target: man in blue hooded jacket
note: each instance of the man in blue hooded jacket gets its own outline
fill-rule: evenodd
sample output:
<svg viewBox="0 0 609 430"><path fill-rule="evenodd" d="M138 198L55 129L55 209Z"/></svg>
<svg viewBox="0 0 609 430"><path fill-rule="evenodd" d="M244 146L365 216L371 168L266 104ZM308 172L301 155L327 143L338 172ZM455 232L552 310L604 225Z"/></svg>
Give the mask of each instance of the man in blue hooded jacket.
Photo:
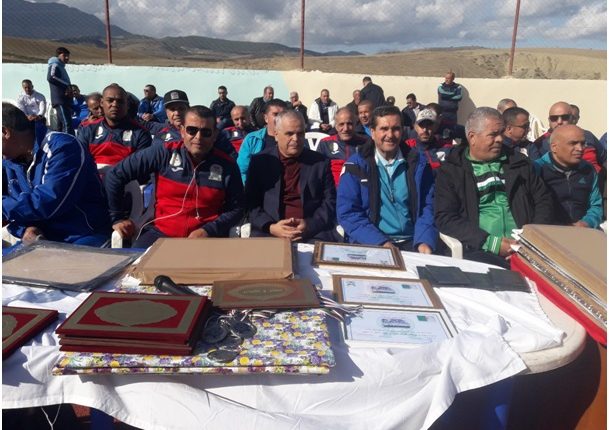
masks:
<svg viewBox="0 0 609 430"><path fill-rule="evenodd" d="M51 102L52 107L56 110L57 118L57 124L54 130L60 131L74 135L74 130L72 126L72 100L73 96L72 92L70 78L64 66L70 61L70 51L64 47L58 47L56 50L56 57L51 57L48 62L47 80L50 86Z"/></svg>
<svg viewBox="0 0 609 430"><path fill-rule="evenodd" d="M85 147L79 144L74 137L67 134L54 132L36 136L33 125L18 108L8 103L2 103L2 130L3 180L2 211L3 225L8 225L9 233L27 242L43 238L54 241L93 246L101 246L109 239L111 228L106 199L93 159Z"/></svg>
<svg viewBox="0 0 609 430"><path fill-rule="evenodd" d="M433 210L434 184L432 172L425 158L421 157L417 150L412 150L403 143L403 130L401 113L397 107L383 106L374 110L371 123L372 140L368 141L360 151L352 156L344 165L344 171L340 179L337 195L337 215L339 224L344 228L346 238L350 242L391 247L395 246L403 250L416 250L422 253L431 253L436 247L438 233L434 223Z"/></svg>

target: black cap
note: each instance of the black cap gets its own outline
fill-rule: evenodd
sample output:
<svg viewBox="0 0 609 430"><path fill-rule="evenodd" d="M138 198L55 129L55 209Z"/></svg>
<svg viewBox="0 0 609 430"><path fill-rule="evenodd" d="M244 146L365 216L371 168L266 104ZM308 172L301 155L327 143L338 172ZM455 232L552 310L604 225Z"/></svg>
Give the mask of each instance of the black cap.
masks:
<svg viewBox="0 0 609 430"><path fill-rule="evenodd" d="M163 99L164 101L164 105L166 106L172 103L179 102L186 103L188 106L189 102L189 101L187 96L185 92L180 90L175 89L170 91L165 94Z"/></svg>

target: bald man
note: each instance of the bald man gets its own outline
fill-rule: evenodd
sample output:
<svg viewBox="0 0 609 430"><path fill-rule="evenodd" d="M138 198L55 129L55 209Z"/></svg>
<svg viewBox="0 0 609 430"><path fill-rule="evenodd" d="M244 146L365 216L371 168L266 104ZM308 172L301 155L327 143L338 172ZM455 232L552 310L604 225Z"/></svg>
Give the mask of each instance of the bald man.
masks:
<svg viewBox="0 0 609 430"><path fill-rule="evenodd" d="M530 159L534 161L540 158L550 150L550 137L553 132L560 127L574 122L572 107L568 102L560 101L555 103L550 107L548 116L549 124L549 130L541 136L530 146L529 153ZM592 139L586 134L583 159L592 164L596 172L600 172L603 166L606 162L606 152L599 143L596 138Z"/></svg>
<svg viewBox="0 0 609 430"><path fill-rule="evenodd" d="M559 224L593 228L598 228L602 220L602 198L599 190L597 175L592 165L583 159L585 144L584 130L574 125L566 124L556 128L549 138L550 150L535 162L536 171L546 184L553 196L556 220Z"/></svg>
<svg viewBox="0 0 609 430"><path fill-rule="evenodd" d="M250 132L255 130L251 123L249 112L246 106L236 105L230 112L230 116L234 125L229 127L224 128L223 132L231 143L237 153L238 153L244 139Z"/></svg>

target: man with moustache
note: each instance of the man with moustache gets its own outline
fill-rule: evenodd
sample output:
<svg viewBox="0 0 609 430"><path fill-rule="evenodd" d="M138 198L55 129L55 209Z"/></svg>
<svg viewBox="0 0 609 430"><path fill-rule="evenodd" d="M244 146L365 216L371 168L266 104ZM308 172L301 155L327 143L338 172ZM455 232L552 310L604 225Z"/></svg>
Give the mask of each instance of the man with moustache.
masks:
<svg viewBox="0 0 609 430"><path fill-rule="evenodd" d="M559 224L593 228L598 228L603 218L602 198L599 190L597 175L592 165L583 159L585 143L585 131L574 125L564 125L553 132L550 138L550 151L534 162L537 172L544 181L553 195L555 207L556 220Z"/></svg>
<svg viewBox="0 0 609 430"><path fill-rule="evenodd" d="M531 223L550 224L553 220L553 203L549 192L541 179L535 173L532 165L525 156L503 144L504 119L497 110L489 107L481 107L474 110L467 120L466 127L468 145L461 144L452 150L436 175L435 222L440 232L456 238L464 244L464 258L510 268L507 259L514 251L515 240L511 239L512 230Z"/></svg>
<svg viewBox="0 0 609 430"><path fill-rule="evenodd" d="M339 181L343 166L346 160L352 155L358 152L367 139L355 133L355 117L349 108L343 107L338 110L335 117L335 124L336 134L330 136L322 139L317 146L316 151L324 155L330 160L332 173L334 178L335 185L338 186Z"/></svg>
<svg viewBox="0 0 609 430"><path fill-rule="evenodd" d="M132 246L145 249L160 237L178 237L199 238L228 236L229 229L239 222L243 214L244 203L243 188L236 163L231 157L213 146L220 131L216 127L216 117L208 107L194 106L188 109L180 129L182 140L152 146L125 159L106 174L105 182L113 228L124 238L137 237ZM133 221L123 209L122 202L126 184L133 180L144 183L152 173L155 177L154 219L137 232Z"/></svg>
<svg viewBox="0 0 609 430"><path fill-rule="evenodd" d="M277 144L252 157L246 188L246 196L253 236L273 236L298 241L320 240L337 241L334 228L336 224L336 192L328 158L305 147L305 124L301 115L291 109L278 114L275 120L275 127Z"/></svg>
<svg viewBox="0 0 609 430"><path fill-rule="evenodd" d="M358 106L358 114L359 124L356 125L355 132L359 135L367 138L371 136L370 124L374 107L372 101L368 100L362 100Z"/></svg>
<svg viewBox="0 0 609 430"><path fill-rule="evenodd" d="M371 122L372 139L345 163L337 193L337 215L339 223L344 229L346 239L352 243L378 245L429 254L435 249L438 235L433 221L433 176L427 161L404 143L401 112L396 106L383 106L374 110Z"/></svg>

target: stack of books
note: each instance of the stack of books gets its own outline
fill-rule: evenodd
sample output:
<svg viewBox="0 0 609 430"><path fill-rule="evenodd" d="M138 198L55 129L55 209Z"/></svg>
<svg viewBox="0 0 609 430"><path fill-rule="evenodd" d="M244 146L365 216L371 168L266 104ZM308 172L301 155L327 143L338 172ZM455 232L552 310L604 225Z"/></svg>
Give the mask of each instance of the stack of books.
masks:
<svg viewBox="0 0 609 430"><path fill-rule="evenodd" d="M191 355L211 306L209 301L205 296L187 295L130 294L102 292L94 292L55 330L60 339L60 350L65 351L165 355Z"/></svg>
<svg viewBox="0 0 609 430"><path fill-rule="evenodd" d="M535 281L540 292L546 296L560 308L582 324L594 339L606 345L607 327L607 274L607 237L602 231L580 227L541 225L525 225L519 239L521 246L518 251L511 259L512 269L520 272Z"/></svg>

